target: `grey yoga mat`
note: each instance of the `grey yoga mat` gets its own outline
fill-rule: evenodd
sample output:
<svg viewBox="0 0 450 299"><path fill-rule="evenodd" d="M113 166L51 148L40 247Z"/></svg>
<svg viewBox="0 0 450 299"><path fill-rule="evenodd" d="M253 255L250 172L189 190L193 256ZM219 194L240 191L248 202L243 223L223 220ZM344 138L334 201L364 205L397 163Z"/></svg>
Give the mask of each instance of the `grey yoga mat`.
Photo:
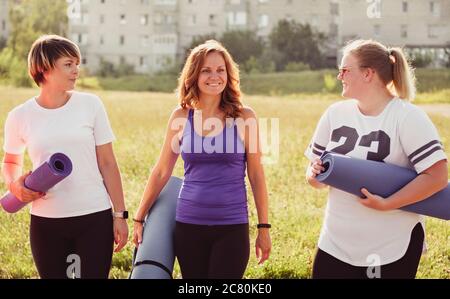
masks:
<svg viewBox="0 0 450 299"><path fill-rule="evenodd" d="M175 226L176 207L178 198L182 183L182 179L172 176L162 190L149 212L145 220L142 243L135 251L133 257L133 267L130 276L131 279L171 279L175 258L173 246L173 237Z"/></svg>
<svg viewBox="0 0 450 299"><path fill-rule="evenodd" d="M72 171L72 163L69 157L68 157L62 153L54 153L51 157L28 176L25 180L25 187L34 191L42 192L46 192L55 185L68 176L69 176ZM28 204L21 201L9 192L1 198L0 202L6 212L15 213Z"/></svg>
<svg viewBox="0 0 450 299"><path fill-rule="evenodd" d="M317 180L330 186L355 195L360 197L364 197L360 190L365 187L369 192L384 197L388 197L406 185L416 177L417 173L410 169L382 162L358 159L334 153L326 152L321 158L325 171L317 176ZM401 210L429 216L446 220L450 220L450 183L446 188L426 199L421 201L401 208Z"/></svg>

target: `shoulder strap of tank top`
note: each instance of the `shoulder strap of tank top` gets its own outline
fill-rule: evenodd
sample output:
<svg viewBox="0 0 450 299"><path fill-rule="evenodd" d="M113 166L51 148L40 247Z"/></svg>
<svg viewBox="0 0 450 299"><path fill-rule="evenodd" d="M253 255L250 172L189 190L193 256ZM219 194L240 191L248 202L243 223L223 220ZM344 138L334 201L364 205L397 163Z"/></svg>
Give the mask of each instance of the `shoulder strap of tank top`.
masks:
<svg viewBox="0 0 450 299"><path fill-rule="evenodd" d="M188 118L192 125L193 118L193 115L194 109L189 109Z"/></svg>

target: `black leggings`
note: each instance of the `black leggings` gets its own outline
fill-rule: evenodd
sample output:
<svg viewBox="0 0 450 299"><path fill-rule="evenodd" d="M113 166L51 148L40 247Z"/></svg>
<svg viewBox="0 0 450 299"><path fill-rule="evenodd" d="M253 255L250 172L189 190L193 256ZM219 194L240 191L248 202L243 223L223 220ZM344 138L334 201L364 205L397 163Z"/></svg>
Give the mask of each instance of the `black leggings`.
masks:
<svg viewBox="0 0 450 299"><path fill-rule="evenodd" d="M376 277L376 269L368 269L368 267L359 267L348 264L339 260L327 253L319 249L314 260L313 271L313 278L317 279L332 278L330 279L346 278L365 279L372 278L395 279L414 279L416 275L422 252L424 239L424 231L422 226L419 222L414 228L411 234L410 242L407 250L404 256L398 260L390 264L382 265L379 269L379 277Z"/></svg>
<svg viewBox="0 0 450 299"><path fill-rule="evenodd" d="M87 278L108 278L112 257L114 237L113 234L113 221L111 209L86 215L66 218L49 218L32 215L30 226L30 240L33 257L38 271L41 278L48 279Z"/></svg>
<svg viewBox="0 0 450 299"><path fill-rule="evenodd" d="M216 225L212 226L188 224L177 222L175 229L175 251L180 267L183 279L241 279L243 276L248 263L250 247L249 240L249 229L248 224L226 225Z"/></svg>

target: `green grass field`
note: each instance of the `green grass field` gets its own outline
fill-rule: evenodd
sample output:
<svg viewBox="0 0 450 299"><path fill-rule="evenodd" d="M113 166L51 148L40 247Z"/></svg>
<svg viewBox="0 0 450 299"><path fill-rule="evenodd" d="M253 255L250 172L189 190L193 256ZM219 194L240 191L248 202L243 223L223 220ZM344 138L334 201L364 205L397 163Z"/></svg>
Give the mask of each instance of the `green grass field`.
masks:
<svg viewBox="0 0 450 299"><path fill-rule="evenodd" d="M341 85L336 78L336 70L324 69L326 70L320 70L296 72L289 72L254 74L241 73L241 85L244 92L249 95L272 95L276 96L302 93L339 92ZM150 76L146 75L136 75L122 76L118 78L87 77L83 76L79 79L78 86L91 89L100 90L135 91L164 92L171 93L177 86L177 75L172 74ZM420 92L434 92L447 89L450 89L450 69L417 69L415 72L418 83L417 85Z"/></svg>
<svg viewBox="0 0 450 299"><path fill-rule="evenodd" d="M339 99L338 95L329 94L305 95L279 96L245 96L244 103L254 108L260 118L279 118L280 136L280 155L278 163L265 166L266 177L270 198L270 221L273 225L271 232L273 247L271 258L262 266L258 266L254 254L254 247L256 212L250 190L249 191L251 235L251 256L245 278L308 278L311 274L312 262L321 226L326 200L326 191L317 191L306 185L304 175L307 161L303 154L319 118L324 109L332 102ZM153 93L121 92L95 91L104 100L117 140L114 145L116 155L121 169L127 205L132 215L135 212L145 185L150 170L158 157L164 134L167 121L171 111L177 104L174 94ZM22 278L37 277L30 250L28 229L29 225L29 216L27 208L17 214L10 215L0 211L0 278ZM428 252L422 258L418 274L418 278L450 278L450 225L443 221L430 218L426 220ZM3 126L7 112L15 106L36 94L36 89L19 89L0 86L0 143L3 144ZM132 248L131 241L122 252L114 255L111 278L125 278L130 273ZM435 112L431 116L439 131L448 155L450 157L450 118ZM440 92L419 95L419 103L440 102L449 110L449 90ZM180 157L173 175L183 176L182 161ZM178 265L175 267L175 277L180 277ZM30 169L30 161L26 158L26 170ZM2 184L1 191L6 191ZM130 235L132 225L130 221Z"/></svg>

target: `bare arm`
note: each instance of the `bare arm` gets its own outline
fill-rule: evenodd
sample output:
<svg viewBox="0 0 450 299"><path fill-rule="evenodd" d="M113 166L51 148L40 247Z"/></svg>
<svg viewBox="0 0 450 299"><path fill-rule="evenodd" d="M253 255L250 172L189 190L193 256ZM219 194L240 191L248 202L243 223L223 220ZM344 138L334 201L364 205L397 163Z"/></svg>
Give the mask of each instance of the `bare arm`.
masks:
<svg viewBox="0 0 450 299"><path fill-rule="evenodd" d="M104 181L104 183L112 202L114 211L122 211L126 210L125 206L123 190L121 177L119 169L113 150L112 143L108 143L96 147L96 152L98 165Z"/></svg>
<svg viewBox="0 0 450 299"><path fill-rule="evenodd" d="M378 196L370 193L369 190L362 189L362 193L368 198L360 201L363 204L369 207L381 210L389 210L401 208L401 207L415 203L425 199L445 188L448 183L448 168L446 160L441 160L422 172L413 180L401 189L390 196L385 200Z"/></svg>
<svg viewBox="0 0 450 299"><path fill-rule="evenodd" d="M261 158L262 157L260 144L259 129L256 115L253 110L244 107L243 112L244 120L246 121L250 120L256 122L255 129L251 129L251 126L245 126L244 135L245 146L247 158L247 173L254 197L257 214L259 223L269 223L268 208L268 195L265 178L264 170ZM258 259L258 263L261 264L268 259L271 251L271 240L269 230L268 228L259 228L255 246L256 255Z"/></svg>
<svg viewBox="0 0 450 299"><path fill-rule="evenodd" d="M169 120L164 143L160 155L154 168L152 169L139 205L134 218L139 221L143 221L149 210L159 194L169 179L172 173L178 157L180 148L179 145L179 133L182 132L186 118L186 113L187 112L178 107L172 114ZM133 240L136 246L138 247L142 240L142 223L135 222Z"/></svg>
<svg viewBox="0 0 450 299"><path fill-rule="evenodd" d="M171 128L172 122L175 119L184 117L182 113L176 111L172 113L168 126L163 146L158 160L151 172L147 183L138 209L136 213L136 219L144 219L148 211L152 206L154 201L171 176L179 154L178 133L180 129L179 127L175 129Z"/></svg>
<svg viewBox="0 0 450 299"><path fill-rule="evenodd" d="M113 150L112 142L96 147L97 162L104 181L105 186L110 197L113 206L113 210L117 212L121 212L126 210L120 172ZM114 218L114 239L117 246L114 250L115 252L119 252L126 244L128 240L128 227L125 219L119 218Z"/></svg>
<svg viewBox="0 0 450 299"><path fill-rule="evenodd" d="M23 161L24 157L23 154L17 155L5 153L2 164L2 173L6 186L7 190L14 194L18 199L24 202L30 202L39 198L45 196L45 193L39 192L35 192L25 187L24 183L27 176L30 175L30 171L22 176Z"/></svg>
<svg viewBox="0 0 450 299"><path fill-rule="evenodd" d="M6 153L5 153L2 164L2 173L6 186L9 191L9 187L10 183L15 181L20 177L22 172L24 155L17 155Z"/></svg>

